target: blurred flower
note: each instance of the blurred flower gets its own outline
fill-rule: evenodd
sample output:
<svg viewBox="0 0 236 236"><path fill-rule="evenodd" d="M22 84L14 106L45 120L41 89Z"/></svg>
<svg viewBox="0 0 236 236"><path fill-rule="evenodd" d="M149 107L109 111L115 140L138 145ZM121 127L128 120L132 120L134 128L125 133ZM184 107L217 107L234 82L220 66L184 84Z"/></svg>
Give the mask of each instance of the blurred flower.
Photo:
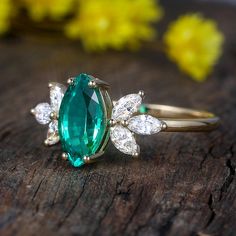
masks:
<svg viewBox="0 0 236 236"><path fill-rule="evenodd" d="M65 16L70 13L70 12L73 8L75 0L22 0L30 15L32 19L36 21L40 21L44 19L45 17L49 17L55 20L61 19Z"/></svg>
<svg viewBox="0 0 236 236"><path fill-rule="evenodd" d="M216 23L212 20L204 19L201 15L197 14L189 14L181 17L175 22L171 24L168 30L164 36L164 41L167 47L167 52L170 58L177 63L180 68L194 79L198 81L203 81L210 72L221 54L222 50L222 45L224 38L221 32L217 28Z"/></svg>
<svg viewBox="0 0 236 236"><path fill-rule="evenodd" d="M2 34L6 33L10 26L10 18L12 14L12 5L11 0L0 0L0 34Z"/></svg>
<svg viewBox="0 0 236 236"><path fill-rule="evenodd" d="M150 40L155 36L155 31L149 24L160 19L162 15L162 8L158 5L157 5L155 0L111 0L81 0L79 5L77 17L70 22L66 27L66 34L71 38L80 38L85 48L86 49L92 51L101 51L110 48L120 50L127 46L128 47L135 49L140 46L140 41L145 40Z"/></svg>

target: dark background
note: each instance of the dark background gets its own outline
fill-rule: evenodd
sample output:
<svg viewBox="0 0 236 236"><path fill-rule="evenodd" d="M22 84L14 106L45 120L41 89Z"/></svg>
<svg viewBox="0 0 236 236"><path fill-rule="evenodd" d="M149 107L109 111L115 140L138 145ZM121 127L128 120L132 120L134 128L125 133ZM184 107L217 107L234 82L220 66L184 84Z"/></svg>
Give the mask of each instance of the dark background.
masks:
<svg viewBox="0 0 236 236"><path fill-rule="evenodd" d="M207 17L215 19L225 36L224 54L214 72L205 83L196 83L183 74L161 54L155 52L152 45L147 45L138 53L108 51L104 54L86 54L78 44L66 40L37 36L25 33L19 36L0 40L0 164L0 235L45 235L182 235L236 235L236 180L235 176L236 156L236 35L235 27L236 9L234 5L229 5L222 1L218 4L211 1L161 1L165 8L165 19L157 28L162 33L169 22L182 13L200 11ZM222 120L220 128L211 133L164 133L151 137L141 138L137 141L141 144L141 156L136 160L122 154L110 144L103 161L77 169L72 167L60 158L61 150L60 145L48 149L42 145L47 128L37 124L28 111L39 102L48 101L47 82L52 81L65 82L67 78L85 71L112 84L111 94L114 100L126 94L142 89L147 93L146 102L156 102L162 104L183 106L208 110L220 116Z"/></svg>

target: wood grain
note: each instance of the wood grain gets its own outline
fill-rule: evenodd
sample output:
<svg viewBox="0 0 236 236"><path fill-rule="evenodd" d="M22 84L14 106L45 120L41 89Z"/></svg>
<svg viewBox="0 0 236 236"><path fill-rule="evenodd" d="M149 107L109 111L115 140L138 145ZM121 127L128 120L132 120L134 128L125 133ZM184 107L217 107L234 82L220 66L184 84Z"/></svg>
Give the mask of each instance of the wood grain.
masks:
<svg viewBox="0 0 236 236"><path fill-rule="evenodd" d="M0 97L1 101L0 122L0 235L6 236L95 235L172 235L236 235L236 180L235 176L236 158L236 35L235 29L236 13L235 8L222 5L198 4L181 6L176 3L166 3L166 18L168 22L177 15L191 9L202 11L207 15L218 20L221 28L226 36L225 52L221 61L213 75L204 83L195 83L182 74L163 56L155 52L155 46L148 45L138 53L123 53L111 52L93 55L84 53L77 44L61 40L38 39L29 35L0 41ZM145 101L203 109L214 112L222 118L222 124L219 129L211 133L170 133L164 133L151 137L140 138L141 154L140 159L133 159L118 152L111 144L102 161L76 170L60 158L61 150L60 145L50 148L43 147L43 142L47 128L39 125L29 114L29 109L39 102L48 100L47 82L52 81L64 82L67 78L81 72L87 72L103 79L112 84L111 94L116 99L125 94L143 89L147 95ZM161 32L167 22L160 26Z"/></svg>

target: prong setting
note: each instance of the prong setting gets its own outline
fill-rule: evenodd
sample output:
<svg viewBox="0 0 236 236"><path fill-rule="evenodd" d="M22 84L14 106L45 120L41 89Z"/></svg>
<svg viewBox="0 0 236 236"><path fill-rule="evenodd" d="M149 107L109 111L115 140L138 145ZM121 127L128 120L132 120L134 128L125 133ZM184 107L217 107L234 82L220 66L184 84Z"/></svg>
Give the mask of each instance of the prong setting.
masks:
<svg viewBox="0 0 236 236"><path fill-rule="evenodd" d="M167 125L164 121L163 123L162 121L161 130L166 130L167 129Z"/></svg>
<svg viewBox="0 0 236 236"><path fill-rule="evenodd" d="M109 121L109 126L111 127L115 126L116 122L115 120L111 119Z"/></svg>
<svg viewBox="0 0 236 236"><path fill-rule="evenodd" d="M145 92L142 90L141 89L138 93L143 99L145 96Z"/></svg>
<svg viewBox="0 0 236 236"><path fill-rule="evenodd" d="M53 120L57 120L58 118L58 116L56 112L51 112L50 115L50 119Z"/></svg>
<svg viewBox="0 0 236 236"><path fill-rule="evenodd" d="M122 126L127 127L129 123L127 120L122 120L121 123Z"/></svg>
<svg viewBox="0 0 236 236"><path fill-rule="evenodd" d="M35 115L35 109L33 107L30 111L31 114L34 115Z"/></svg>
<svg viewBox="0 0 236 236"><path fill-rule="evenodd" d="M141 147L137 146L137 150L131 155L135 158L139 157L140 153L140 148Z"/></svg>
<svg viewBox="0 0 236 236"><path fill-rule="evenodd" d="M88 86L91 88L96 88L97 86L97 84L95 80L91 80L90 82L89 80Z"/></svg>
<svg viewBox="0 0 236 236"><path fill-rule="evenodd" d="M86 164L89 164L91 160L90 161L90 157L86 156L83 158L83 159Z"/></svg>
<svg viewBox="0 0 236 236"><path fill-rule="evenodd" d="M134 152L132 156L137 158L138 157L140 153L139 152L135 152L135 154Z"/></svg>
<svg viewBox="0 0 236 236"><path fill-rule="evenodd" d="M94 88L95 85L95 89L97 87L107 89L111 88L110 87L110 85L104 81L94 77L90 75L91 80L92 78L91 83L91 88Z"/></svg>
<svg viewBox="0 0 236 236"><path fill-rule="evenodd" d="M62 159L64 160L68 160L68 154L64 152L62 154Z"/></svg>
<svg viewBox="0 0 236 236"><path fill-rule="evenodd" d="M104 151L99 151L99 152L93 155L89 156L85 156L83 159L86 164L88 164L94 162L96 159L104 154Z"/></svg>
<svg viewBox="0 0 236 236"><path fill-rule="evenodd" d="M69 85L73 84L73 83L75 79L76 78L72 77L67 80L67 84Z"/></svg>
<svg viewBox="0 0 236 236"><path fill-rule="evenodd" d="M47 139L45 141L44 139L44 144L45 146L49 146L49 143Z"/></svg>

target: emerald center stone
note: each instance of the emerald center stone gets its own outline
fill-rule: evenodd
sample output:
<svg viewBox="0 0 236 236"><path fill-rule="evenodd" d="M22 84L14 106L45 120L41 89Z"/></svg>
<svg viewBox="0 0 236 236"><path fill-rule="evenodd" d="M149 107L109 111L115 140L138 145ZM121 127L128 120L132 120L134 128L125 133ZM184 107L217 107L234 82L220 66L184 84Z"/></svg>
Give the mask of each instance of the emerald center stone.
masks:
<svg viewBox="0 0 236 236"><path fill-rule="evenodd" d="M76 167L81 166L84 162L83 158L94 155L104 146L104 142L107 142L108 137L107 126L108 114L106 106L107 92L98 88L90 88L88 84L92 80L91 76L84 74L79 74L68 88L64 96L60 107L59 116L59 134L63 149L68 154L68 158L72 165Z"/></svg>

